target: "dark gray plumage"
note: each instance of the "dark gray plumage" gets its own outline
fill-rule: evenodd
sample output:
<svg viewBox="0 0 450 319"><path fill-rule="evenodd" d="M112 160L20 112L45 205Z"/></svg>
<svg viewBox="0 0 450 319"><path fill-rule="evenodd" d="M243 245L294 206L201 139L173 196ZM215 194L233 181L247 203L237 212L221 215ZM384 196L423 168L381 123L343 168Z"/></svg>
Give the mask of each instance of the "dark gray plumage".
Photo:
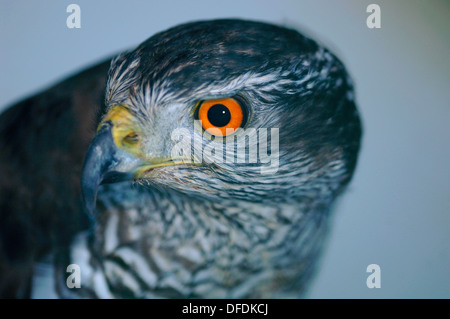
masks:
<svg viewBox="0 0 450 319"><path fill-rule="evenodd" d="M120 55L112 63L106 88L105 105L98 120L99 128L87 154L82 175L82 186L85 208L95 216L92 230L78 234L67 249L58 250L56 261L58 291L62 297L114 297L265 298L302 296L313 273L327 229L327 221L334 200L344 189L352 177L360 144L361 126L353 98L352 84L341 62L327 50L295 31L268 24L238 20L216 20L185 24L154 35L134 50ZM208 154L198 163L166 161L179 140L173 140L173 130L182 129L190 134L194 143L187 148L203 150L207 144L223 147L224 139L204 141L201 130L194 126L196 108L200 101L238 96L246 105L248 119L244 127L233 136L237 141L248 138L247 152L258 139L248 128L279 128L278 166L275 173L262 173L263 163L230 163L217 160L218 154ZM82 288L73 290L65 286L66 268L69 263L80 264L82 271Z"/></svg>

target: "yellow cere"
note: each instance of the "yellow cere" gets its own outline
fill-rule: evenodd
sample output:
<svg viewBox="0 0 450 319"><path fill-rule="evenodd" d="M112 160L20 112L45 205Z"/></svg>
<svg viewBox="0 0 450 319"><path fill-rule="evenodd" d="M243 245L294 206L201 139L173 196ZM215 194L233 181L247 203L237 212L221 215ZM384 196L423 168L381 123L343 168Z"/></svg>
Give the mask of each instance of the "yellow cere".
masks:
<svg viewBox="0 0 450 319"><path fill-rule="evenodd" d="M135 155L139 156L143 155L140 145L139 128L136 124L136 121L134 117L126 107L122 105L118 105L112 107L105 116L99 126L97 130L99 130L105 122L111 122L113 127L112 129L112 133L114 141L117 147L121 148Z"/></svg>

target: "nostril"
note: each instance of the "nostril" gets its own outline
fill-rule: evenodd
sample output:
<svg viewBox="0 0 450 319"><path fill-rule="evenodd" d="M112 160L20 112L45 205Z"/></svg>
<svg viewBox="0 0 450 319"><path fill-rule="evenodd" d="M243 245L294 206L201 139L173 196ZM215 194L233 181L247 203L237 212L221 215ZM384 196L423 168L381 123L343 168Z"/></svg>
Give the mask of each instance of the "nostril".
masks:
<svg viewBox="0 0 450 319"><path fill-rule="evenodd" d="M123 138L122 143L132 145L137 144L139 140L139 136L134 132L132 132L128 134Z"/></svg>

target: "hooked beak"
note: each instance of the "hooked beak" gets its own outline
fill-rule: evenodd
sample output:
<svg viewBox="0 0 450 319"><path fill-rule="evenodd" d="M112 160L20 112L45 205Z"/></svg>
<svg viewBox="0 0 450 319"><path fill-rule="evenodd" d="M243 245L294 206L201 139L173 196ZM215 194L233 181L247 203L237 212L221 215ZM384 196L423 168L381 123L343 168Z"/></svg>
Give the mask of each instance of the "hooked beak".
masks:
<svg viewBox="0 0 450 319"><path fill-rule="evenodd" d="M98 189L102 184L119 182L133 179L133 174L119 169L121 163L128 162L133 162L137 160L132 155L117 147L113 140L112 131L112 123L106 122L101 127L94 138L88 150L83 166L81 178L82 194L84 206L91 216L95 209Z"/></svg>
<svg viewBox="0 0 450 319"><path fill-rule="evenodd" d="M153 157L149 158L142 150L142 133L134 117L126 107L121 105L118 105L111 108L103 119L86 155L82 171L81 179L82 195L84 206L88 213L92 216L95 210L97 195L100 185L109 183L113 183L148 177L156 167L170 166L184 164L193 164L191 158L168 158L167 156Z"/></svg>

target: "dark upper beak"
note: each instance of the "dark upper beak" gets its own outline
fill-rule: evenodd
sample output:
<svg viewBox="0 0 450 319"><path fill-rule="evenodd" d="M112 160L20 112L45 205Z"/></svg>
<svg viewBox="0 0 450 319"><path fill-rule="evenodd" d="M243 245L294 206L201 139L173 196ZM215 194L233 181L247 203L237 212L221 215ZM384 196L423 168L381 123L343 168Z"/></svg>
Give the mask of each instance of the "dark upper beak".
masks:
<svg viewBox="0 0 450 319"><path fill-rule="evenodd" d="M129 154L118 148L115 144L112 135L112 124L109 122L105 122L95 136L90 146L86 155L82 171L81 180L83 202L85 208L89 214L93 215L95 208L98 189L101 184L118 182L132 179L132 174L125 172L119 172L117 169L119 166Z"/></svg>

